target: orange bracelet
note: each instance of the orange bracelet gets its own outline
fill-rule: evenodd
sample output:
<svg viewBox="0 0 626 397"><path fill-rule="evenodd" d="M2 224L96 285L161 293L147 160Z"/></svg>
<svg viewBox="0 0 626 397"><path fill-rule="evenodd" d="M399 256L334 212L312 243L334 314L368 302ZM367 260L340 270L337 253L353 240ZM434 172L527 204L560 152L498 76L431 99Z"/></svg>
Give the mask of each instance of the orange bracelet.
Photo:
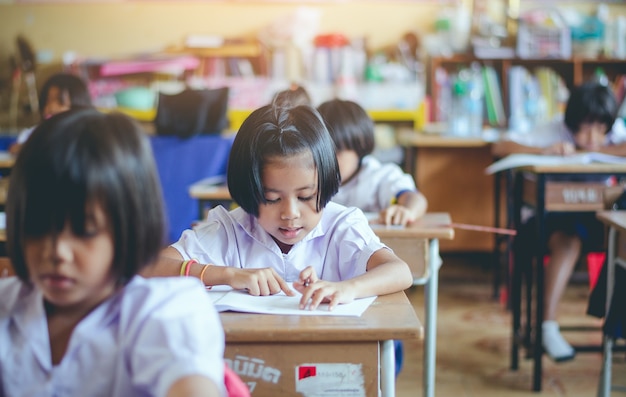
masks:
<svg viewBox="0 0 626 397"><path fill-rule="evenodd" d="M212 287L213 286L209 286L204 283L204 278L203 280L204 274L205 272L210 265L209 264L205 264L201 272L199 278L206 287L207 289L211 289Z"/></svg>

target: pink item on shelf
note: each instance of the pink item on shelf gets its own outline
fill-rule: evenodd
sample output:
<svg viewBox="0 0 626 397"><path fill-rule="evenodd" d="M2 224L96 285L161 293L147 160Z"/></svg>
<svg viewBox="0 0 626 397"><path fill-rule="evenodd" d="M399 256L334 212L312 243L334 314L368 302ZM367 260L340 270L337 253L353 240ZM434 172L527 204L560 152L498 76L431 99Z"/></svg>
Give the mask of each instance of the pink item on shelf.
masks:
<svg viewBox="0 0 626 397"><path fill-rule="evenodd" d="M172 73L179 73L186 70L196 69L200 61L196 58L192 56L177 56L179 57L148 59L129 60L117 61L108 61L101 64L99 72L100 76L113 76L137 73L153 72Z"/></svg>

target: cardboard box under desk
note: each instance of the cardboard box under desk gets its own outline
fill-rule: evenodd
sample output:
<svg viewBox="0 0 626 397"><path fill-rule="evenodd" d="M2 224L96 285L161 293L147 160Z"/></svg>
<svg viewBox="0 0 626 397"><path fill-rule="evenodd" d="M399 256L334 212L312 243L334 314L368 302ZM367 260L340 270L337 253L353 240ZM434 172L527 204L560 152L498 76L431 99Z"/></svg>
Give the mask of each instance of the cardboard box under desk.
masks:
<svg viewBox="0 0 626 397"><path fill-rule="evenodd" d="M596 211L606 209L619 195L623 187L619 186L611 187L607 187L606 184L599 182L571 182L547 181L545 184L545 209L548 211ZM524 178L523 199L525 203L536 204L536 181ZM616 190L618 193L616 198Z"/></svg>
<svg viewBox="0 0 626 397"><path fill-rule="evenodd" d="M377 397L378 393L379 347L378 342L330 343L227 343L225 351L225 360L248 386L253 397L286 397L318 395L323 396L358 396Z"/></svg>

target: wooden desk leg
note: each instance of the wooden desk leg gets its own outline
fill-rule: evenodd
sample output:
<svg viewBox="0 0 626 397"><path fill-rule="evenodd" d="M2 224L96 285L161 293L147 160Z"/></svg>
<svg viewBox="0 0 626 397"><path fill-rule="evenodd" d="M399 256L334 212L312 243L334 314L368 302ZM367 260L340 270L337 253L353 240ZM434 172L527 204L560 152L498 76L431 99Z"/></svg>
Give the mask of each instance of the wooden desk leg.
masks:
<svg viewBox="0 0 626 397"><path fill-rule="evenodd" d="M425 320L423 376L423 397L434 397L435 393L436 346L437 340L437 317L438 295L438 274L440 266L439 242L438 239L431 239L429 247L429 278L425 285Z"/></svg>
<svg viewBox="0 0 626 397"><path fill-rule="evenodd" d="M382 342L381 357L381 385L382 397L395 397L395 349L393 340L386 340Z"/></svg>

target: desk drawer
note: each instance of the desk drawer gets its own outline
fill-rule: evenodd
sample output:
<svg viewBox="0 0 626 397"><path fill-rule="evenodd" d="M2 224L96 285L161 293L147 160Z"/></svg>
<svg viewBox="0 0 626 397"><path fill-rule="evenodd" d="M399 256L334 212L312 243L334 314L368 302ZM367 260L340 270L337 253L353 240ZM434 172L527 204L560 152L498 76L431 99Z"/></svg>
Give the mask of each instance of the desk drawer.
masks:
<svg viewBox="0 0 626 397"><path fill-rule="evenodd" d="M563 212L574 211L596 211L606 209L606 197L608 192L606 184L597 182L555 182L546 182L545 189L545 207L546 211L559 211ZM537 192L536 181L524 179L523 196L524 203L536 205L536 196Z"/></svg>

